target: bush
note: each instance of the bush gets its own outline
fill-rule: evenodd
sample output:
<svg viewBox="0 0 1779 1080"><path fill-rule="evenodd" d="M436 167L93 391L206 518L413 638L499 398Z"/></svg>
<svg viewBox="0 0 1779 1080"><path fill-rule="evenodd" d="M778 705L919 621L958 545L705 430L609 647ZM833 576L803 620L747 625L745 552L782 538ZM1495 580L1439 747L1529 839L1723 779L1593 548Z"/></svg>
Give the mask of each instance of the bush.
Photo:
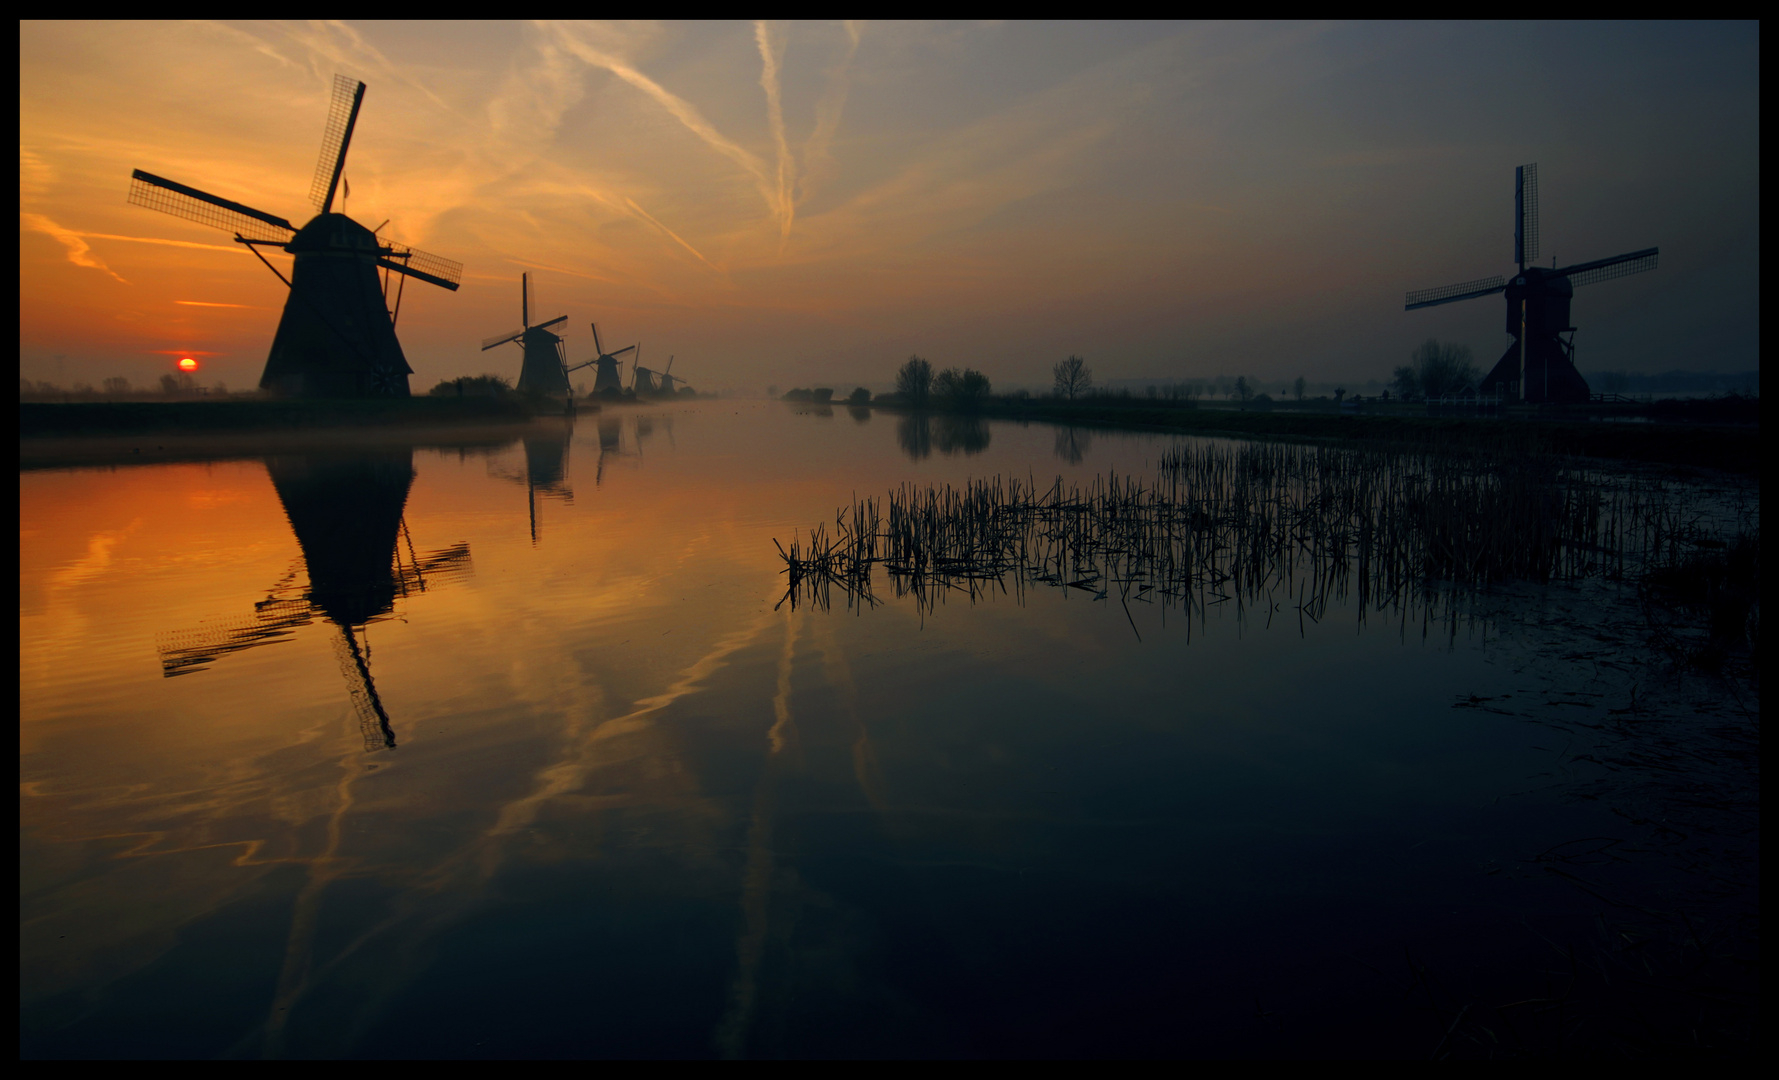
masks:
<svg viewBox="0 0 1779 1080"><path fill-rule="evenodd" d="M870 393L866 388L858 387L852 391L847 400L850 405L857 406L861 406L869 404L871 397Z"/></svg>
<svg viewBox="0 0 1779 1080"><path fill-rule="evenodd" d="M429 391L429 396L482 397L503 398L512 393L512 386L504 377L491 374L482 375L441 381Z"/></svg>
<svg viewBox="0 0 1779 1080"><path fill-rule="evenodd" d="M934 395L948 407L960 411L973 411L980 408L990 394L990 380L975 369L953 367L940 373L934 380Z"/></svg>
<svg viewBox="0 0 1779 1080"><path fill-rule="evenodd" d="M834 394L833 388L817 388L812 391L812 400L818 404L826 404L830 403Z"/></svg>

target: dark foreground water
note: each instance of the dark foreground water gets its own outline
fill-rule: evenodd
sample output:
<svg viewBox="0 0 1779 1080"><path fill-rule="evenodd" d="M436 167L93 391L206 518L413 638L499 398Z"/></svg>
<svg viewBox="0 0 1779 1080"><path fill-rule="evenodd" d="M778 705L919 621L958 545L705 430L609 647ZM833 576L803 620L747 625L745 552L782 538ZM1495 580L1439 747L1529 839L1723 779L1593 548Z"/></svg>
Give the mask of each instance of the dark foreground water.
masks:
<svg viewBox="0 0 1779 1080"><path fill-rule="evenodd" d="M787 603L779 550L862 495L991 475L1084 483L1111 470L1139 476L1184 440L711 402L658 412L609 412L501 446L328 449L258 460L20 474L21 1048L25 1057L1110 1056L1732 1052L1750 1045L1757 935L1758 692L1746 678L1676 663L1675 632L1633 587L1596 578L1390 605L1336 589L1319 608L1240 595L1195 607L1090 588L950 589L933 604L879 586L874 609ZM1732 528L1759 496L1680 483L1669 493L1686 513Z"/></svg>

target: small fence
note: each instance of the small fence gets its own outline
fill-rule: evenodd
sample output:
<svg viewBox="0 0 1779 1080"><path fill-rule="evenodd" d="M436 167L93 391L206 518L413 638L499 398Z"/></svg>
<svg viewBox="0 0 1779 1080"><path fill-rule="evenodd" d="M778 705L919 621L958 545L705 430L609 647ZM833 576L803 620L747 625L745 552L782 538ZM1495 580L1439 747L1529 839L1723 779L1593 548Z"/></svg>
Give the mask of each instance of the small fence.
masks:
<svg viewBox="0 0 1779 1080"><path fill-rule="evenodd" d="M1493 394L1474 393L1444 396L1426 399L1427 414L1431 416L1451 415L1499 416L1509 399L1497 392Z"/></svg>

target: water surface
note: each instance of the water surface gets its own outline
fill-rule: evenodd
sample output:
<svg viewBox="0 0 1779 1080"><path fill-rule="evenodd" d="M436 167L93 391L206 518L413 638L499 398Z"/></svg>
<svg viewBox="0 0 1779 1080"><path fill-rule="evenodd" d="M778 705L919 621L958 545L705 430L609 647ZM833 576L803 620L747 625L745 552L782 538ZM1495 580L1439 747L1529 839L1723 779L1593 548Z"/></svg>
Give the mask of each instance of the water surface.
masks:
<svg viewBox="0 0 1779 1080"><path fill-rule="evenodd" d="M863 495L993 475L1074 482L1150 470L1179 438L706 401L661 411L608 410L501 447L328 448L261 459L20 474L21 1022L26 1056L748 1056L1409 1054L1436 1052L1447 1019L1414 984L1416 963L1477 992L1514 991L1548 963L1539 933L1588 923L1586 896L1517 867L1569 841L1626 832L1562 730L1565 706L1602 719L1636 695L1630 631L1577 646L1619 598L1572 583L1497 590L1485 604L1379 610L1344 595L1313 620L1272 602L1176 608L1062 587L854 607L789 604L779 549Z"/></svg>

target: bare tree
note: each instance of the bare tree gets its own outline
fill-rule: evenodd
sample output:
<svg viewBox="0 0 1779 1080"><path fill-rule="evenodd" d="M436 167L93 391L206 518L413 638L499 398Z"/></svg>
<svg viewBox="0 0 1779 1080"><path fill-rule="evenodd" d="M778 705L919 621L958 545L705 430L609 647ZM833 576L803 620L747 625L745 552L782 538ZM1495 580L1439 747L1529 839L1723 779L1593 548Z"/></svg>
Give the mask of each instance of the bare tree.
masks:
<svg viewBox="0 0 1779 1080"><path fill-rule="evenodd" d="M934 375L931 364L917 355L912 355L898 370L895 377L896 392L912 407L920 408L926 406L931 392Z"/></svg>
<svg viewBox="0 0 1779 1080"><path fill-rule="evenodd" d="M1092 374L1083 358L1071 354L1067 359L1055 365L1053 369L1054 385L1056 395L1072 401L1080 394L1090 389L1093 384Z"/></svg>
<svg viewBox="0 0 1779 1080"><path fill-rule="evenodd" d="M1469 346L1429 338L1413 351L1409 365L1395 369L1392 380L1400 396L1407 398L1418 396L1432 399L1464 393L1474 388L1481 374L1474 363Z"/></svg>

